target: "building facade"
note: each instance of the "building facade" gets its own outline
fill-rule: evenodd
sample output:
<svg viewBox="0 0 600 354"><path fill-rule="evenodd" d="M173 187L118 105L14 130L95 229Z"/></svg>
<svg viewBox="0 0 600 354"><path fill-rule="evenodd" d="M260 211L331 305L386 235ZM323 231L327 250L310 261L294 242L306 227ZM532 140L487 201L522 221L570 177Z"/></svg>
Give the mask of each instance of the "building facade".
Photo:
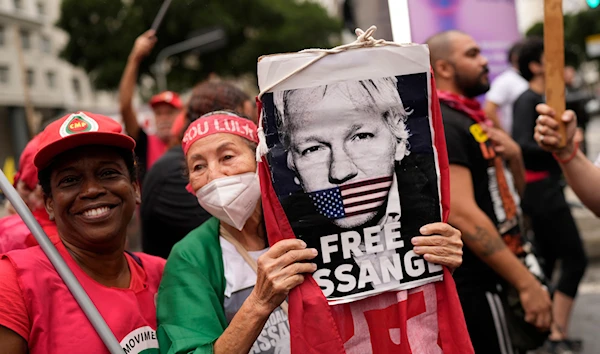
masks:
<svg viewBox="0 0 600 354"><path fill-rule="evenodd" d="M0 0L0 162L2 167L9 156L17 161L22 150L32 134L37 133L42 127L43 122L51 120L70 110L97 110L104 105L111 104L111 99L104 94L97 94L93 91L88 77L84 71L59 58L59 53L67 42L68 36L54 25L60 16L60 0ZM28 101L33 109L32 119L28 120L25 107Z"/></svg>

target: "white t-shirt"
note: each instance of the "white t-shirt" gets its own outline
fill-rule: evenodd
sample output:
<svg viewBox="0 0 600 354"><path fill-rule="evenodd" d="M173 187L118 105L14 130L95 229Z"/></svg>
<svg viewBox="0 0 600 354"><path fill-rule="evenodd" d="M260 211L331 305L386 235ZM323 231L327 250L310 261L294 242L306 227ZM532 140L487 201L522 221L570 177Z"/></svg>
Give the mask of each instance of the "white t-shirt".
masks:
<svg viewBox="0 0 600 354"><path fill-rule="evenodd" d="M220 237L220 244L222 249L225 278L226 282L224 304L224 308L228 324L232 319L252 291L256 283L257 276L255 272L239 253L233 244ZM270 316L259 336L250 350L249 354L290 354L290 336L288 318L284 311L279 306ZM248 251L249 255L256 260L263 254L267 252L268 248L258 251Z"/></svg>
<svg viewBox="0 0 600 354"><path fill-rule="evenodd" d="M491 84L490 89L486 95L486 100L490 101L499 106L500 110L499 120L502 127L507 133L512 134L513 112L513 104L520 95L528 89L528 82L513 68L509 68L497 77Z"/></svg>

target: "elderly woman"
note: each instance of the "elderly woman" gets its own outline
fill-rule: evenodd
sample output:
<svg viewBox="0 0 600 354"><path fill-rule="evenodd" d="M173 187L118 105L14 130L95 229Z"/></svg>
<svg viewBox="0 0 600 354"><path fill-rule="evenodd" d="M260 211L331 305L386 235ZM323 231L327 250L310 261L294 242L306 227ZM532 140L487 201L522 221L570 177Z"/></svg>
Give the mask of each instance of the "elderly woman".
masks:
<svg viewBox="0 0 600 354"><path fill-rule="evenodd" d="M34 158L44 195L45 209L56 222L59 238L53 243L122 345L125 352L157 352L155 307L154 300L164 266L164 259L142 254L131 254L124 251L127 226L140 199L137 181L133 139L121 133L121 126L110 118L89 113L79 112L64 117L52 123L40 135L40 146ZM109 353L100 338L40 247L36 247L8 252L0 260L0 353Z"/></svg>
<svg viewBox="0 0 600 354"><path fill-rule="evenodd" d="M290 349L290 335L285 312L282 305L290 290L304 281L304 275L315 271L317 266L310 261L317 256L317 250L310 248L300 239L287 239L268 247L263 222L255 152L257 142L256 127L252 122L231 112L211 112L191 123L184 136L183 147L189 172L189 190L194 192L200 204L214 216L175 245L169 257L159 292L157 304L159 326L157 334L162 353L288 353ZM462 245L459 232L445 224L437 223L428 226L432 237L416 238L422 248L416 253L425 254L426 259L454 268L462 262Z"/></svg>

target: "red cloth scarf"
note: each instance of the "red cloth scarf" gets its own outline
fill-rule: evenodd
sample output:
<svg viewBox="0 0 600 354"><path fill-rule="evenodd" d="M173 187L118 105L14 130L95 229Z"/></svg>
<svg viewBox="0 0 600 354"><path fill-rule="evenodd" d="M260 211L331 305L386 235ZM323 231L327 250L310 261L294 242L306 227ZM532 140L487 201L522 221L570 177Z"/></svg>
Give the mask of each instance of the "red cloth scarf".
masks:
<svg viewBox="0 0 600 354"><path fill-rule="evenodd" d="M486 116L480 104L477 100L453 93L445 91L438 91L438 96L441 102L443 102L452 108L468 115L476 122L492 126L492 122ZM527 183L533 183L544 179L550 176L549 172L545 171L533 171L527 170L525 178Z"/></svg>
<svg viewBox="0 0 600 354"><path fill-rule="evenodd" d="M439 348L445 354L469 354L474 353L453 279L445 267L443 281L430 284L404 293L398 292L388 292L348 304L330 306L317 283L312 277L308 276L302 284L292 290L289 295L289 317L292 354L402 354L439 353ZM264 219L270 244L295 236L273 187L268 161L264 156L258 167L261 184ZM441 113L433 79L431 78L432 95L431 100L431 111L434 130L434 144L438 154L441 184L442 219L446 222L449 212L449 169ZM412 318L423 314L427 314L426 320L416 325ZM391 301L391 306L382 308L378 305ZM261 114L262 103L257 99L258 110ZM437 328L427 325L437 322ZM392 333L396 333L400 336L392 339ZM361 337L360 344L352 340ZM438 350L428 350L436 345ZM367 344L363 341L367 336ZM399 299L405 294L406 298Z"/></svg>
<svg viewBox="0 0 600 354"><path fill-rule="evenodd" d="M460 111L466 114L473 119L476 123L483 123L490 126L492 125L490 120L486 117L485 113L481 107L481 104L476 99L467 97L446 91L438 90L437 93L440 101L446 104L452 108L456 110Z"/></svg>

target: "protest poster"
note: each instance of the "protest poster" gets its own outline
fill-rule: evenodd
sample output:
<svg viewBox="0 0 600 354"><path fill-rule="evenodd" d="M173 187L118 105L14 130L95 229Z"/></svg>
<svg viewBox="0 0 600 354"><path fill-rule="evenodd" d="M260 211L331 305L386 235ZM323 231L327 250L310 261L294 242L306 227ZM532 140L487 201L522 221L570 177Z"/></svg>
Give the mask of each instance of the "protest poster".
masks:
<svg viewBox="0 0 600 354"><path fill-rule="evenodd" d="M429 263L412 251L411 238L420 234L420 227L429 223L442 221L439 165L431 115L431 79L428 48L422 45L405 45L351 50L342 55L325 57L273 87L261 96L262 122L268 149L266 157L269 166L272 185L295 236L318 250L317 269L313 276L330 305L352 302L384 292L410 289L442 279L442 267ZM311 58L307 52L262 57L258 65L259 86L262 91Z"/></svg>

